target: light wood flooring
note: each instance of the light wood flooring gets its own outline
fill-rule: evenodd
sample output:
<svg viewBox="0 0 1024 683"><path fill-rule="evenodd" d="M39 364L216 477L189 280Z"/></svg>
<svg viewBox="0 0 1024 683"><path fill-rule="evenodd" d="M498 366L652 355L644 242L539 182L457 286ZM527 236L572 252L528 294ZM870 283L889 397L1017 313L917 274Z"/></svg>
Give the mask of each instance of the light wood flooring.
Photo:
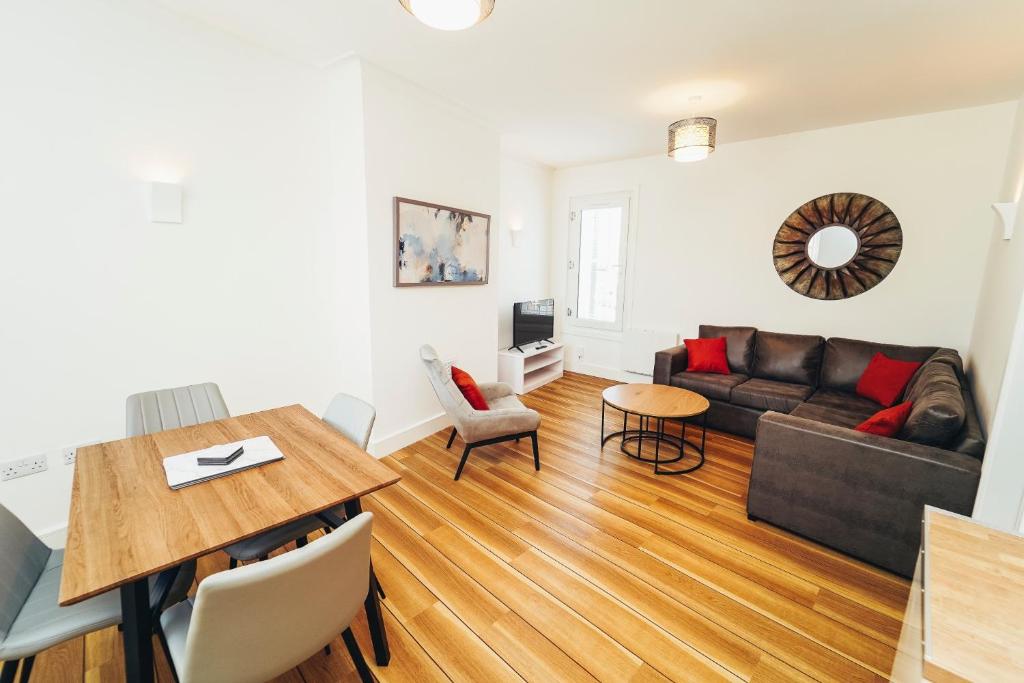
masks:
<svg viewBox="0 0 1024 683"><path fill-rule="evenodd" d="M750 523L745 516L745 498L753 448L748 440L709 431L707 464L695 474L655 478L650 466L625 458L615 441L599 449L601 390L612 383L587 376L572 374L523 398L544 417L540 432L542 471L534 472L528 440L474 450L460 482L452 481L462 441L445 450L447 432L437 433L384 459L403 480L363 501L374 517L373 563L387 594L384 613L393 654L391 666L373 670L380 681L543 681L884 680L890 669L909 586L906 581L763 523ZM38 657L32 681L123 681L119 633L109 629L49 650ZM340 638L329 657L320 653L278 680L297 682L357 680ZM226 557L221 552L200 561L200 576L226 569ZM354 627L368 661L373 655L362 617ZM160 653L157 668L161 682L173 680Z"/></svg>

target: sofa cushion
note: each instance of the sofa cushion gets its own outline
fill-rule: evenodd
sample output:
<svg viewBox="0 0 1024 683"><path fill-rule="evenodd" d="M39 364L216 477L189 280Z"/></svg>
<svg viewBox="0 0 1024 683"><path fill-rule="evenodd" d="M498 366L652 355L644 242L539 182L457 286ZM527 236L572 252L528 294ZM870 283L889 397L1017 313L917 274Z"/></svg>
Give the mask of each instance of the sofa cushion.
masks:
<svg viewBox="0 0 1024 683"><path fill-rule="evenodd" d="M889 438L894 437L903 427L912 409L912 402L907 401L897 405L886 408L876 413L854 428L857 431L873 434Z"/></svg>
<svg viewBox="0 0 1024 683"><path fill-rule="evenodd" d="M852 394L819 388L809 399L793 410L789 414L836 426L852 428L869 418L878 410L878 406L872 401Z"/></svg>
<svg viewBox="0 0 1024 683"><path fill-rule="evenodd" d="M686 371L690 372L730 374L730 369L726 357L727 341L725 337L702 339L685 339L684 343L687 350L688 359Z"/></svg>
<svg viewBox="0 0 1024 683"><path fill-rule="evenodd" d="M754 372L754 377L786 383L802 384L812 387L817 385L824 344L824 340L821 336L787 334L767 332L758 332L756 338Z"/></svg>
<svg viewBox="0 0 1024 683"><path fill-rule="evenodd" d="M813 390L811 387L801 384L781 382L768 379L752 379L732 389L731 400L734 404L762 410L771 410L788 413L810 396Z"/></svg>
<svg viewBox="0 0 1024 683"><path fill-rule="evenodd" d="M729 402L733 388L749 379L745 374L733 373L727 375L710 373L682 372L671 376L670 385L693 391L709 399L715 399Z"/></svg>
<svg viewBox="0 0 1024 683"><path fill-rule="evenodd" d="M917 347L875 343L843 338L829 338L825 344L820 382L822 388L854 393L857 383L874 355L881 352L894 360L924 362L937 351L936 347Z"/></svg>
<svg viewBox="0 0 1024 683"><path fill-rule="evenodd" d="M727 346L726 350L728 362L731 372L750 375L754 361L756 336L757 330L752 327L739 327L704 325L700 325L698 336L704 338L726 337Z"/></svg>
<svg viewBox="0 0 1024 683"><path fill-rule="evenodd" d="M962 373L959 356L955 351L943 349L939 351L916 372L906 390L905 399L914 402L913 409L901 433L900 438L927 445L945 447L959 434L966 418L966 406L962 391L961 381Z"/></svg>
<svg viewBox="0 0 1024 683"><path fill-rule="evenodd" d="M872 358L856 386L857 395L873 400L885 407L892 407L903 394L912 377L921 366L922 362L894 360L879 352Z"/></svg>

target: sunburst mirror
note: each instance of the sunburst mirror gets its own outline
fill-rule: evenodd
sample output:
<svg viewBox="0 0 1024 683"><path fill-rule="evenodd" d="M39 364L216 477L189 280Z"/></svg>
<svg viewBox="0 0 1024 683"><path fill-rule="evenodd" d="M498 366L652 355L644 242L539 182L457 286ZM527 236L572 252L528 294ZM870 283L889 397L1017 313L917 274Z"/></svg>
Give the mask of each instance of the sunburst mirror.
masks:
<svg viewBox="0 0 1024 683"><path fill-rule="evenodd" d="M827 300L846 299L862 293L877 285L893 270L900 256L903 241L900 223L891 210L877 199L857 193L836 193L819 197L802 205L785 220L776 235L773 248L774 264L781 279L794 291L811 298Z"/></svg>

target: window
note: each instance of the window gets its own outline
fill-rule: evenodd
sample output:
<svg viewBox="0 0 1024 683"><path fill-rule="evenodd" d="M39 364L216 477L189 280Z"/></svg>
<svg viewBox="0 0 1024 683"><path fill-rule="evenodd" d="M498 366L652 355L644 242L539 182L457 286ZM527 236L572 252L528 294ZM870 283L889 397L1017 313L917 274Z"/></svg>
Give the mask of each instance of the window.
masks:
<svg viewBox="0 0 1024 683"><path fill-rule="evenodd" d="M628 193L614 193L573 199L571 208L568 271L568 315L570 324L621 331L623 324L623 312L627 241L630 209L630 197Z"/></svg>

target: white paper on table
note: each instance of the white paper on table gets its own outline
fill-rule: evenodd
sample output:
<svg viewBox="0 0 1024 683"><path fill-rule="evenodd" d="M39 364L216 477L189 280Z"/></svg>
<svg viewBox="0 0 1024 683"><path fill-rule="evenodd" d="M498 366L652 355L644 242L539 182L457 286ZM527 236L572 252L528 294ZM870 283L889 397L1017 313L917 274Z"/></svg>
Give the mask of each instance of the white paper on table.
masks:
<svg viewBox="0 0 1024 683"><path fill-rule="evenodd" d="M271 439L267 436L260 436L165 458L163 464L169 486L173 489L177 489L227 475L278 460L282 460L284 456ZM200 457L226 457L237 450L239 446L243 447L244 453L230 464L221 466L199 465L196 459Z"/></svg>

